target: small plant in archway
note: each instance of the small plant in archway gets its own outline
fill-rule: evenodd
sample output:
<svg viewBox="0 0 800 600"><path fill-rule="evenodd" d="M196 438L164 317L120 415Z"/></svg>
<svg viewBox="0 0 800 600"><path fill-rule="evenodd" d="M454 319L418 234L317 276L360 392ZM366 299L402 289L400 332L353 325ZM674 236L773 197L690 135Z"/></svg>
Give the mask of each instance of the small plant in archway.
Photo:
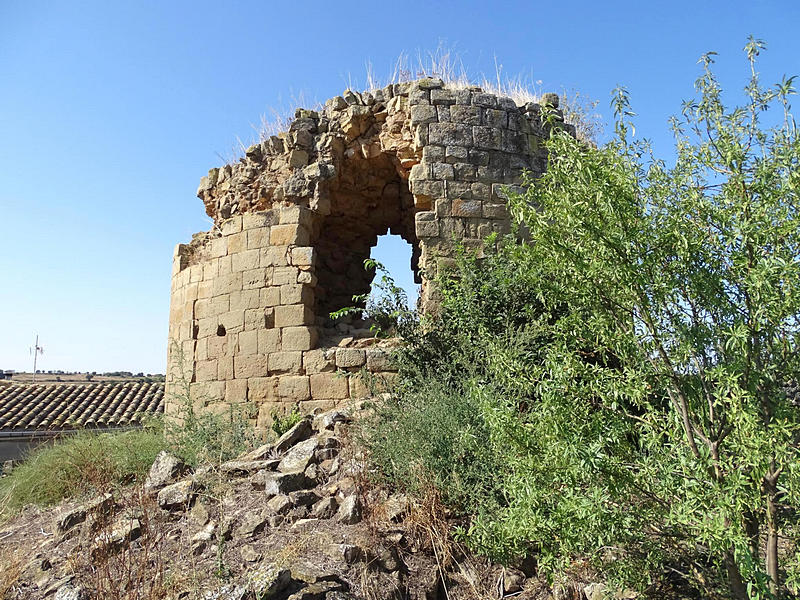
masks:
<svg viewBox="0 0 800 600"><path fill-rule="evenodd" d="M364 261L364 270L373 270L378 277L368 294L353 295L352 299L355 305L342 308L329 314L331 319L335 320L346 316L353 315L372 321L370 329L377 337L390 337L400 333L417 322L417 315L415 311L409 308L407 293L402 287L398 286L384 265L375 259L369 258Z"/></svg>

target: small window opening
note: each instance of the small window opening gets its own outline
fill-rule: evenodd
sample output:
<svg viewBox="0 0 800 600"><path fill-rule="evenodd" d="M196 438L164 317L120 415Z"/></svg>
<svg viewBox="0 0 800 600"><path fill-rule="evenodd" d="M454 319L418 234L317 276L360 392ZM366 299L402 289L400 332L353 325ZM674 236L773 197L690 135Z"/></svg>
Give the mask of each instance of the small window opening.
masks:
<svg viewBox="0 0 800 600"><path fill-rule="evenodd" d="M226 330L224 326L220 324L219 326L218 324L217 333L216 331L217 336L225 336L226 334Z"/></svg>

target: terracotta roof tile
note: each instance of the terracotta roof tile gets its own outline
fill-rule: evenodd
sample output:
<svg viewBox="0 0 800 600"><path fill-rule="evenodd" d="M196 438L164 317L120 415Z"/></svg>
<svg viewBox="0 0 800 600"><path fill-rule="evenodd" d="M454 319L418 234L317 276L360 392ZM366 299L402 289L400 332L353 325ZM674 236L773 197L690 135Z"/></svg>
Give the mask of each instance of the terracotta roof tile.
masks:
<svg viewBox="0 0 800 600"><path fill-rule="evenodd" d="M38 385L22 384L0 387L0 431L31 430L55 430L88 427L116 427L138 424L142 416L164 413L164 383L127 382L122 383L56 384L44 384Z"/></svg>

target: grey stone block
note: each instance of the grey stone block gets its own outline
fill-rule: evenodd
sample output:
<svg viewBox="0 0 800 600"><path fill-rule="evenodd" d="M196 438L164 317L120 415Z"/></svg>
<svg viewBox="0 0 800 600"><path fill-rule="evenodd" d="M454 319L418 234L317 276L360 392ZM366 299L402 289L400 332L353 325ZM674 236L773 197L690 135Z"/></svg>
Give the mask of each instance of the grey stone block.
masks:
<svg viewBox="0 0 800 600"><path fill-rule="evenodd" d="M429 139L430 143L443 145L447 146L452 145L471 146L473 142L472 134L473 136L472 128L466 125L454 123L434 123L430 125Z"/></svg>
<svg viewBox="0 0 800 600"><path fill-rule="evenodd" d="M500 130L486 126L476 126L472 128L472 132L475 146L479 148L499 150L502 146L502 135Z"/></svg>

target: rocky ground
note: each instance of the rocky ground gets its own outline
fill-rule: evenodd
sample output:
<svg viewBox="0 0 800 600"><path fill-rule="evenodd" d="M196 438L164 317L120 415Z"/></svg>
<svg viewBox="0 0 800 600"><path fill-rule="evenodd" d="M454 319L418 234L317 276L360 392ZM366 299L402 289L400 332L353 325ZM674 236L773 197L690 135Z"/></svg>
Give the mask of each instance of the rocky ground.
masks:
<svg viewBox="0 0 800 600"><path fill-rule="evenodd" d="M0 596L10 599L76 600L89 598L243 600L281 599L296 600L378 600L396 598L423 600L474 598L599 598L597 586L574 583L552 589L520 570L491 565L460 551L443 533L447 526L432 515L442 514L367 483L358 457L348 442L348 414L338 410L304 418L277 441L215 468L201 468L193 473L175 457L160 453L144 485L117 490L81 503L67 502L49 511L30 508L0 528Z"/></svg>

